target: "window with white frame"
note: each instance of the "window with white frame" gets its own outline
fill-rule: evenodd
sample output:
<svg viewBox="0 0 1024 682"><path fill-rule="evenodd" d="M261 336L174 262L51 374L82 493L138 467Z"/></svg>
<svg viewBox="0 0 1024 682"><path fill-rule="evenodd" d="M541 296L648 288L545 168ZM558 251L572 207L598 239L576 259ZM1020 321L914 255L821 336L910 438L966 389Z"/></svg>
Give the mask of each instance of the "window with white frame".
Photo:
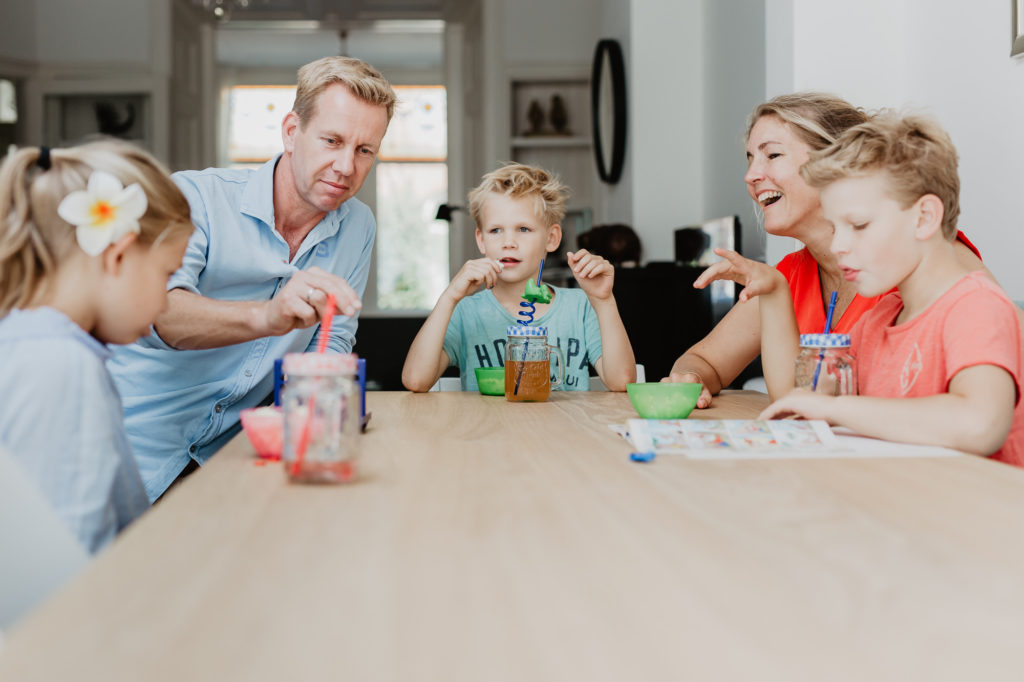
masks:
<svg viewBox="0 0 1024 682"><path fill-rule="evenodd" d="M446 201L448 185L446 89L441 85L428 86L395 86L400 103L390 124L379 154L376 169L376 214L378 226L376 269L377 310L429 310L448 284L449 222L435 219L438 206Z"/></svg>

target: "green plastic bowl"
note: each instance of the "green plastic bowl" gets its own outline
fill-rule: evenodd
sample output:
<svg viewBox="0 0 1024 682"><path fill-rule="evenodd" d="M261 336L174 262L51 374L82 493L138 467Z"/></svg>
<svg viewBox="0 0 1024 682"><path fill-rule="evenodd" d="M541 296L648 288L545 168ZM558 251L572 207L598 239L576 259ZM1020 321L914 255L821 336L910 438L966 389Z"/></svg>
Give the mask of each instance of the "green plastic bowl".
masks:
<svg viewBox="0 0 1024 682"><path fill-rule="evenodd" d="M627 383L627 392L632 404L641 418L648 419L685 419L695 407L702 388L702 383L692 383L650 382L652 383Z"/></svg>
<svg viewBox="0 0 1024 682"><path fill-rule="evenodd" d="M499 395L504 396L505 390L505 369L502 367L479 367L475 369L476 379L480 393L484 395Z"/></svg>

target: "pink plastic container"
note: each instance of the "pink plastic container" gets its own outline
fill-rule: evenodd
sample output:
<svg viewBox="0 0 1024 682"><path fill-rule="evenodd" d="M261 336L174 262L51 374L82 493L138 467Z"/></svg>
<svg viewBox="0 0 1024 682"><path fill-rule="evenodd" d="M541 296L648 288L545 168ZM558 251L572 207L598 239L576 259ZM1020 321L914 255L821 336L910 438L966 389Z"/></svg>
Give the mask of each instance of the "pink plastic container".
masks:
<svg viewBox="0 0 1024 682"><path fill-rule="evenodd" d="M272 406L244 409L240 414L241 425L259 457L265 459L279 460L282 454L283 446L283 432L284 420L281 408Z"/></svg>

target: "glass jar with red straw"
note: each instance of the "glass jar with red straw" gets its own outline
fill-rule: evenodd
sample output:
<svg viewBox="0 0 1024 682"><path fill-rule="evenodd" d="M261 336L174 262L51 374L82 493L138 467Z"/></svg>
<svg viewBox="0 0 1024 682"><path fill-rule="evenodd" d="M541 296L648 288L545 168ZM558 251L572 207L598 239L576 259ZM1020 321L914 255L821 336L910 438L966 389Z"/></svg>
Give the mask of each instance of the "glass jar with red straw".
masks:
<svg viewBox="0 0 1024 682"><path fill-rule="evenodd" d="M356 379L357 359L354 354L327 354L326 349L335 306L334 297L328 297L326 313L322 322L317 352L287 354L283 361L283 372L289 378L282 391L282 403L285 417L283 461L286 473L293 482L334 483L349 481L355 477L360 433L360 393Z"/></svg>

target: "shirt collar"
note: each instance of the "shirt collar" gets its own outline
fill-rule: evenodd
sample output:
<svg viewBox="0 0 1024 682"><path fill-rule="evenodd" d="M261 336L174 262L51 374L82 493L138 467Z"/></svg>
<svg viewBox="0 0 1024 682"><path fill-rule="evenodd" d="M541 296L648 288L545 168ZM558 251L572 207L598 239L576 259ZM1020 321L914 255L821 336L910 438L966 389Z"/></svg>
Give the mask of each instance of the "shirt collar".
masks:
<svg viewBox="0 0 1024 682"><path fill-rule="evenodd" d="M268 161L251 175L246 185L240 206L240 213L256 218L274 229L273 179L276 166L282 154L278 155Z"/></svg>
<svg viewBox="0 0 1024 682"><path fill-rule="evenodd" d="M274 193L274 175L276 166L282 155L278 154L255 171L250 177L244 190L240 208L240 213L253 217L275 230L274 207L273 201ZM336 210L328 212L315 229L317 242L338 232L342 220L350 210L347 200Z"/></svg>

